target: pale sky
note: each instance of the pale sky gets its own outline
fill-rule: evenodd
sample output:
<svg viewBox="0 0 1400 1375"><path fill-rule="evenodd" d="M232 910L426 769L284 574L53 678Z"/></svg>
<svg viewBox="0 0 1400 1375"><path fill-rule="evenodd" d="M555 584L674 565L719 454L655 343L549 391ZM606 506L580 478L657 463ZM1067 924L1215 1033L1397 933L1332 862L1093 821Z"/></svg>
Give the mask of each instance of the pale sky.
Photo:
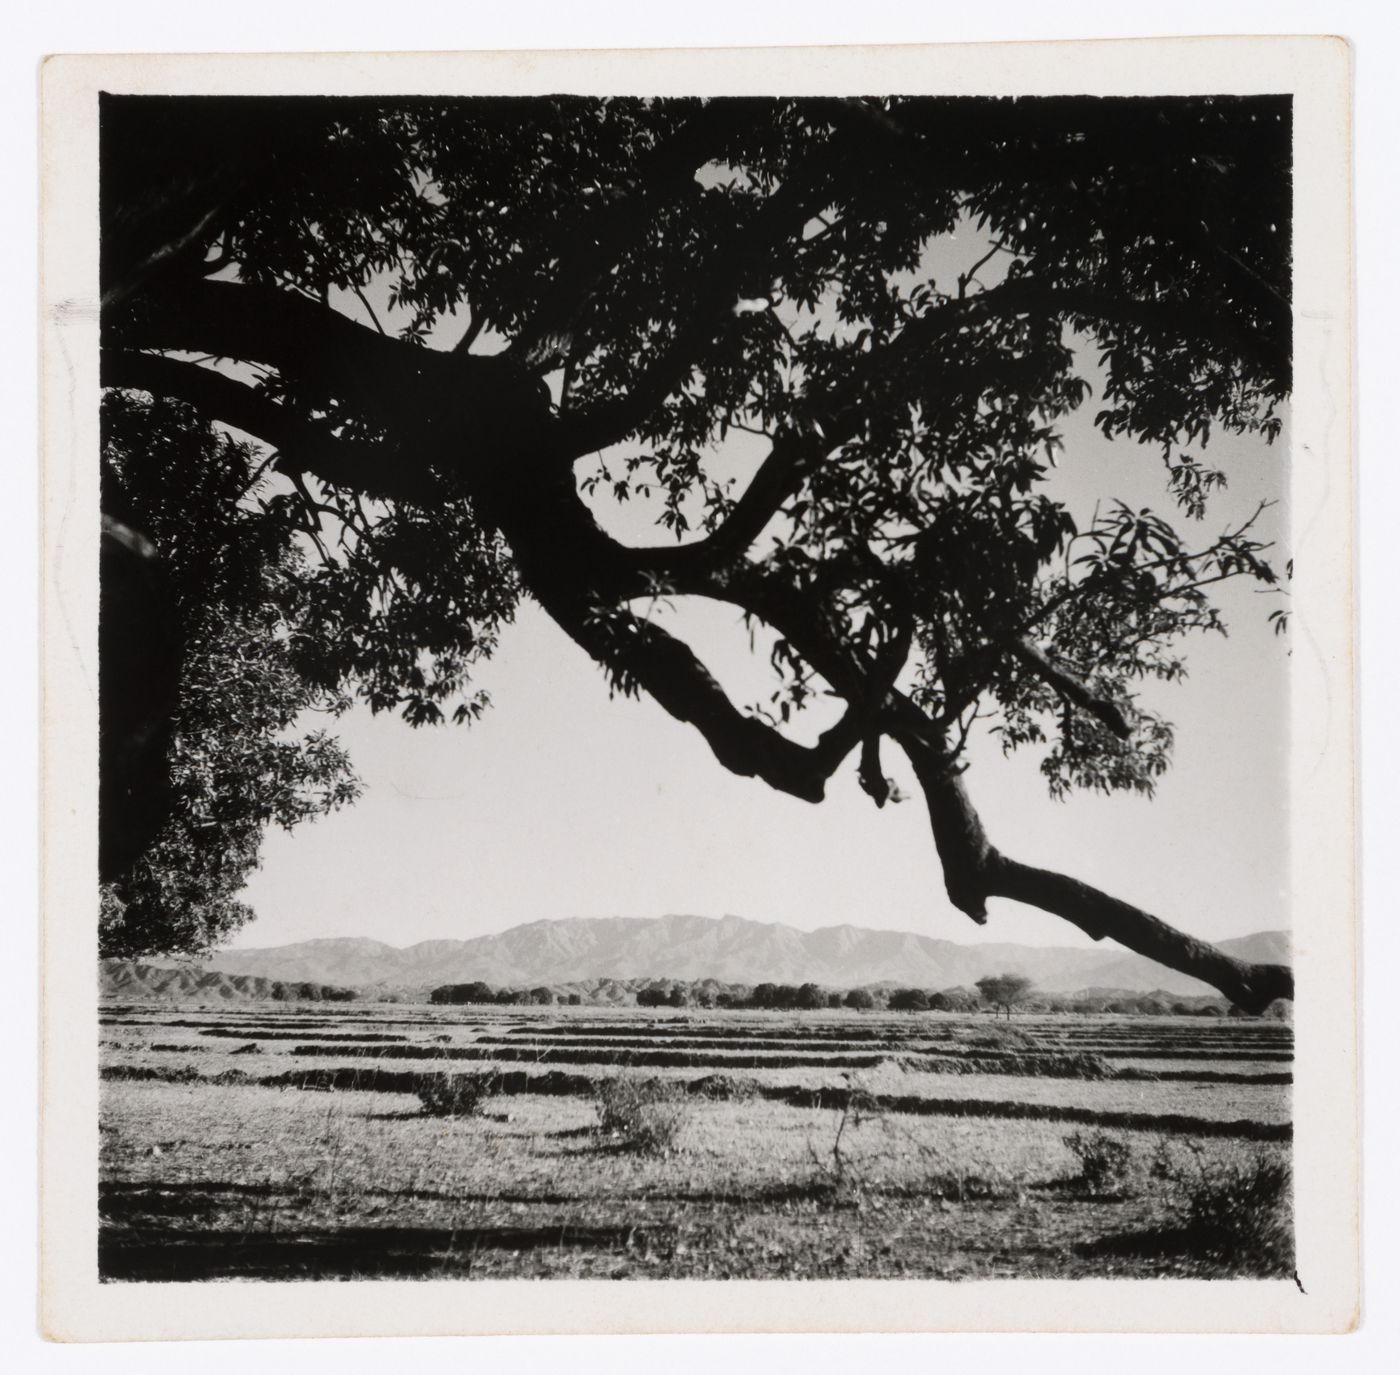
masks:
<svg viewBox="0 0 1400 1375"><path fill-rule="evenodd" d="M878 811L855 783L853 758L832 781L826 802L814 807L722 770L698 735L647 700L610 699L602 672L528 601L477 678L495 704L475 725L419 729L358 708L335 724L366 787L355 806L289 834L272 832L246 896L260 915L234 944L269 945L328 935L368 935L395 945L484 934L536 919L575 916L737 915L807 928L846 922L949 938L1087 944L1061 919L997 900L987 926L979 929L946 902L921 797L898 750L887 745L883 760L911 800ZM1178 728L1174 765L1151 802L1131 795L1050 801L1029 751L1004 760L995 741L977 741L966 783L996 845L1025 862L1058 867L1206 938L1217 939L1286 926L1285 677L1289 640L1273 634L1265 616L1279 601L1227 583L1222 594L1231 636L1197 636L1188 646L1189 679L1182 685L1149 685L1148 696ZM1077 493L1097 492L1169 512L1158 456L1136 445L1106 445L1087 425L1093 398L1072 425L1061 469ZM1236 444L1230 484L1196 530L1202 541L1280 492L1287 461L1286 437L1273 446ZM717 676L743 700L758 700L766 680L736 612L704 607L689 636Z"/></svg>
<svg viewBox="0 0 1400 1375"><path fill-rule="evenodd" d="M580 916L736 915L809 929L845 922L951 939L1087 945L1089 939L1058 917L996 899L982 928L951 907L945 896L923 802L901 753L887 742L882 761L910 800L878 810L856 784L854 755L830 782L826 801L814 807L723 770L698 734L646 699L610 699L603 673L528 600L475 680L492 694L493 707L474 725L418 729L360 707L333 724L366 787L356 805L291 833L271 832L245 896L259 915L232 943L236 947L273 945L324 936L369 936L395 945L486 934L538 919ZM965 782L995 845L1021 861L1063 870L1209 940L1287 927L1286 693L1287 637L1274 636L1266 614L1283 603L1243 585L1217 588L1231 636L1197 636L1186 645L1190 676L1183 685L1147 685L1143 697L1178 727L1174 762L1153 800L1127 795L1050 800L1030 750L1005 760L995 740L975 739ZM1157 509L1197 546L1286 492L1287 442L1219 440L1201 457L1227 470L1230 483L1199 524L1174 511L1158 450L1104 439L1092 427L1098 390L1062 428L1066 444L1052 482L1085 527L1099 498ZM736 611L685 605L671 619L741 705L765 700L771 685ZM636 502L598 514L622 539L643 540ZM964 238L927 257L939 276L984 245ZM739 473L762 455L762 441L743 436L720 460ZM1281 504L1255 527L1272 539L1285 527ZM1281 572L1287 550L1270 555Z"/></svg>

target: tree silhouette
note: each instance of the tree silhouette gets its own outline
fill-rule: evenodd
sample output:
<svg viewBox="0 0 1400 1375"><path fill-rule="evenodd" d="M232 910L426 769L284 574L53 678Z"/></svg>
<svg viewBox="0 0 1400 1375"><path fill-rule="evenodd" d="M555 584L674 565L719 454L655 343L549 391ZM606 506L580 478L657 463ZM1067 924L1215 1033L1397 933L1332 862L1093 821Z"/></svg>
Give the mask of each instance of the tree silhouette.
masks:
<svg viewBox="0 0 1400 1375"><path fill-rule="evenodd" d="M890 996L888 1005L891 1011L928 1011L931 1006L931 1000L927 993L919 989L898 989Z"/></svg>
<svg viewBox="0 0 1400 1375"><path fill-rule="evenodd" d="M1286 99L243 100L107 97L102 108L102 383L176 399L268 447L279 506L300 521L314 562L298 670L316 691L349 691L418 725L479 712L470 674L522 596L533 598L624 693L644 693L701 734L723 767L813 803L848 758L877 806L893 795L880 755L888 743L905 753L924 796L949 900L979 924L992 897L1032 904L1209 983L1251 1009L1292 991L1287 968L1239 961L1070 876L1021 864L988 838L962 779L973 721L990 721L1007 749L1038 748L1049 789L1149 790L1168 762L1171 729L1136 700L1140 681L1181 677L1180 638L1221 626L1207 589L1225 579L1276 580L1249 522L1193 543L1157 513L1105 502L1082 530L1045 482L1060 453L1057 425L1088 398L1084 359L1097 358L1105 376L1096 425L1164 460L1167 490L1190 519L1223 479L1198 456L1213 429L1275 437L1290 384L1290 109ZM771 633L776 692L762 712L737 707L691 647L642 611L657 597L725 602ZM655 512L656 536L630 543L605 531L598 513L628 500ZM752 467L735 479L715 453L740 438L755 447ZM790 733L805 710L837 706L811 744ZM977 257L949 270L944 249L955 233Z"/></svg>
<svg viewBox="0 0 1400 1375"><path fill-rule="evenodd" d="M244 510L237 499L259 486L253 448L217 434L178 403L113 392L102 401L102 499L108 527L160 549L161 582L153 582L149 558L103 567L101 712L103 727L102 815L115 820L104 829L99 950L102 955L205 954L231 937L254 913L237 897L257 862L267 825L291 829L354 800L360 790L343 749L324 729L295 734L308 711L335 713L349 702L336 690L319 690L299 671L310 570L295 548L292 525L283 509ZM151 701L166 715L160 752L114 763L111 738L131 738L131 724ZM142 774L158 770L158 786L142 788ZM154 605L156 626L168 632L154 640L149 631ZM159 685L169 672L168 701Z"/></svg>
<svg viewBox="0 0 1400 1375"><path fill-rule="evenodd" d="M1004 1011L1009 1019L1015 1006L1026 999L1032 991L1034 985L1028 977L1012 974L1004 974L996 976L989 976L977 981L976 986L982 998L996 1009Z"/></svg>

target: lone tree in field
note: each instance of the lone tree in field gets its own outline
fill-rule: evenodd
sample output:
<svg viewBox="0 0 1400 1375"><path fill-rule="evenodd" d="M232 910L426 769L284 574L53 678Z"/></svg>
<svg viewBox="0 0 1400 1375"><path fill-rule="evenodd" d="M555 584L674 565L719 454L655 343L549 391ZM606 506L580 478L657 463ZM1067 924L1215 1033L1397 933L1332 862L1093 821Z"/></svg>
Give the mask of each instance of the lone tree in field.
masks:
<svg viewBox="0 0 1400 1375"><path fill-rule="evenodd" d="M1258 1010L1292 990L1287 968L1239 961L1072 877L1019 863L986 834L963 778L973 720L991 721L1006 749L1037 747L1049 789L1149 790L1167 764L1171 730L1136 700L1140 681L1180 677L1179 640L1220 625L1208 589L1226 578L1275 581L1250 524L1188 541L1161 515L1104 501L1084 529L1047 486L1060 421L1088 399L1087 367L1103 369L1096 425L1164 466L1168 499L1199 518L1221 477L1192 453L1213 429L1275 437L1290 384L1290 113L1286 99L247 100L105 97L102 114L102 382L178 405L182 425L233 427L266 451L263 484L226 500L275 524L302 564L277 642L312 695L352 694L419 725L479 712L470 674L522 597L533 598L625 694L645 694L704 737L720 766L812 803L849 759L876 806L892 797L881 753L902 750L924 796L950 902L980 924L993 897L1031 904L1215 986L1237 1004ZM644 613L657 598L719 600L768 633L777 688L769 711L734 704L690 646ZM657 513L651 539L610 535L598 515L629 498ZM789 732L815 701L838 708L812 744ZM725 478L716 451L736 437L752 447L751 467ZM196 470L164 476L178 511ZM948 267L952 234L971 258Z"/></svg>
<svg viewBox="0 0 1400 1375"><path fill-rule="evenodd" d="M1032 981L1028 977L1012 974L1003 974L996 976L989 976L977 981L976 986L983 1001L991 1004L994 1009L1004 1011L1009 1020L1016 1005L1025 1001L1033 989Z"/></svg>

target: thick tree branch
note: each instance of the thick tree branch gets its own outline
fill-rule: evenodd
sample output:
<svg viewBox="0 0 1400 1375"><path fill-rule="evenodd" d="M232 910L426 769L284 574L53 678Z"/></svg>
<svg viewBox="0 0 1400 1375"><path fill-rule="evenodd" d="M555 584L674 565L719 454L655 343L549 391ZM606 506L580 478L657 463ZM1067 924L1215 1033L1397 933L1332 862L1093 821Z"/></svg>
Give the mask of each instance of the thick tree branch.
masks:
<svg viewBox="0 0 1400 1375"><path fill-rule="evenodd" d="M249 434L277 450L279 469L309 473L333 485L350 488L372 497L397 500L421 500L441 495L441 488L426 471L395 460L386 447L338 438L326 427L303 418L256 389L201 365L157 355L107 348L101 356L101 385L134 389L187 402L197 408L205 418L217 420Z"/></svg>
<svg viewBox="0 0 1400 1375"><path fill-rule="evenodd" d="M830 450L833 442L818 429L795 425L780 432L750 482L729 513L709 535L689 543L628 549L625 556L630 566L654 575L694 578L713 572L742 556Z"/></svg>
<svg viewBox="0 0 1400 1375"><path fill-rule="evenodd" d="M1276 998L1293 998L1293 977L1288 967L1237 960L1205 942L1181 932L1152 915L1066 875L1030 867L1004 855L990 842L945 744L918 707L901 697L892 716L891 732L908 756L924 792L949 901L979 924L985 923L987 899L1001 896L1047 911L1076 925L1097 941L1108 937L1128 949L1217 988L1245 1011L1258 1013Z"/></svg>
<svg viewBox="0 0 1400 1375"><path fill-rule="evenodd" d="M225 192L206 207L188 210L189 221L172 229L170 237L151 248L142 259L127 266L115 281L103 284L100 306L105 310L118 306L136 294L151 276L174 263L203 242L228 204L232 192Z"/></svg>
<svg viewBox="0 0 1400 1375"><path fill-rule="evenodd" d="M334 397L351 398L361 410L395 421L403 419L405 391L415 398L424 394L424 385L463 381L465 360L388 337L298 293L260 285L199 280L181 283L178 291L147 293L104 320L104 342L131 348L175 350L271 366L300 384Z"/></svg>
<svg viewBox="0 0 1400 1375"><path fill-rule="evenodd" d="M898 694L890 733L909 758L925 798L948 898L956 908L980 925L986 924L986 872L996 854L962 784L959 769L944 740L918 708Z"/></svg>
<svg viewBox="0 0 1400 1375"><path fill-rule="evenodd" d="M760 778L775 789L812 803L822 801L826 781L859 741L865 724L854 706L811 747L800 745L766 724L738 711L701 661L686 644L659 627L625 611L590 616L586 608L550 599L543 603L566 632L627 689L633 685L643 689L674 718L697 728L723 767L738 776Z"/></svg>
<svg viewBox="0 0 1400 1375"><path fill-rule="evenodd" d="M540 596L547 609L595 659L638 683L672 715L698 728L722 764L736 774L760 777L777 789L814 802L822 797L826 779L857 744L863 743L865 772L873 767L875 742L881 732L894 736L909 758L924 793L948 896L955 906L981 924L987 920L986 900L996 895L1030 903L1072 921L1097 939L1111 937L1127 948L1215 986L1247 1010L1259 1011L1276 997L1292 995L1292 974L1283 967L1242 962L1070 877L1029 868L1002 855L990 841L962 783L955 755L934 722L892 686L908 644L896 636L874 666L855 655L816 597L772 575L764 566L741 560L717 571L678 579L677 589L730 601L771 624L849 703L841 722L811 750L795 744L762 723L739 713L688 647L665 632L634 617L593 621L557 567L559 594ZM1052 680L1067 693L1075 690L1069 677L1046 660ZM615 595L635 577L622 562ZM581 503L570 503L571 520L587 514ZM1096 699L1081 685L1087 711Z"/></svg>
<svg viewBox="0 0 1400 1375"><path fill-rule="evenodd" d="M1149 959L1215 987L1247 1012L1260 1013L1275 999L1294 997L1293 972L1286 966L1237 960L1211 945L1179 931L1154 916L1069 876L1028 866L1000 855L991 870L989 893L1042 909L1071 922L1096 940L1108 938Z"/></svg>

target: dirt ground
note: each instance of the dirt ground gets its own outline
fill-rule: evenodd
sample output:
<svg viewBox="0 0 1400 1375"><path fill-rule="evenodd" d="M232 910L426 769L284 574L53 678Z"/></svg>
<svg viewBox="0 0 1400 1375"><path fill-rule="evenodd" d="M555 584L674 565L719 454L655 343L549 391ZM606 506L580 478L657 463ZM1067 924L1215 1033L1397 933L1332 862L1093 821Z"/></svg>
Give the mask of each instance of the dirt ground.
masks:
<svg viewBox="0 0 1400 1375"><path fill-rule="evenodd" d="M1226 1138L1187 1144L1152 1131L1115 1133L1128 1147L1128 1168L1110 1187L1087 1188L1062 1122L974 1120L797 1108L761 1099L739 1102L687 1101L675 1143L663 1153L646 1154L600 1129L596 1105L586 1098L525 1095L488 1100L479 1117L431 1118L410 1095L116 1081L103 1085L100 1271L109 1280L500 1277L667 1278L1204 1276L1239 1272L1239 1257L1208 1254L1186 1230L1180 1183L1158 1176L1163 1151L1178 1152L1180 1169L1228 1174L1282 1148Z"/></svg>

